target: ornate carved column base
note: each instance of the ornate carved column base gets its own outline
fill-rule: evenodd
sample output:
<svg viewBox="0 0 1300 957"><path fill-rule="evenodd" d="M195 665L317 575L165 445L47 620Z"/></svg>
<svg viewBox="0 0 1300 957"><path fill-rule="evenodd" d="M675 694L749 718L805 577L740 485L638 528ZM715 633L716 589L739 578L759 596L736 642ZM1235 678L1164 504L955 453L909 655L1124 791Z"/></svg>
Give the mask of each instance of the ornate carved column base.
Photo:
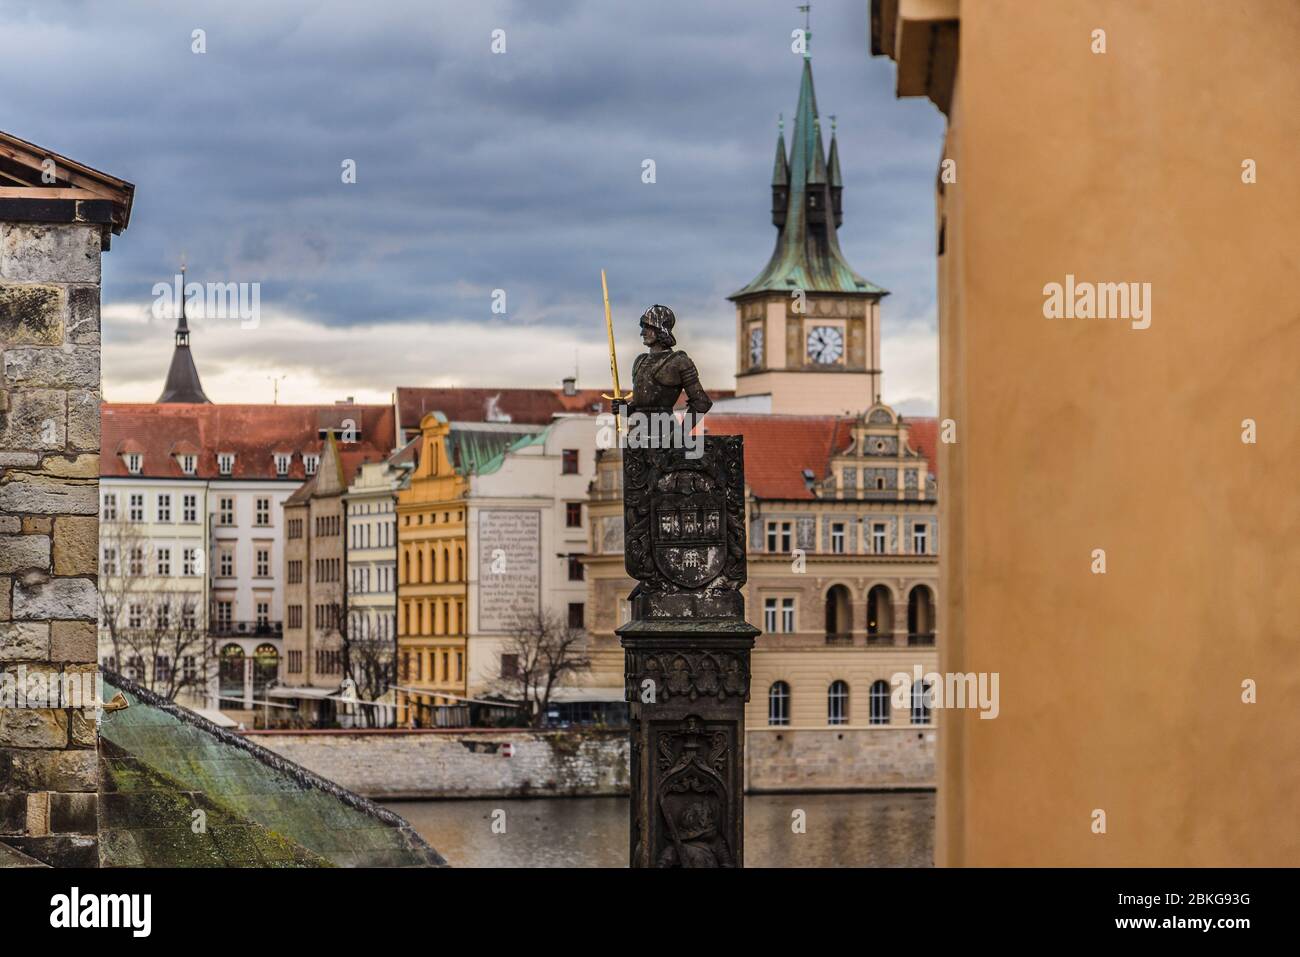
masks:
<svg viewBox="0 0 1300 957"><path fill-rule="evenodd" d="M758 629L741 621L655 622L635 621L618 629L625 652L625 687L631 718L631 808L630 859L632 867L743 867L744 709L749 698L750 654Z"/></svg>

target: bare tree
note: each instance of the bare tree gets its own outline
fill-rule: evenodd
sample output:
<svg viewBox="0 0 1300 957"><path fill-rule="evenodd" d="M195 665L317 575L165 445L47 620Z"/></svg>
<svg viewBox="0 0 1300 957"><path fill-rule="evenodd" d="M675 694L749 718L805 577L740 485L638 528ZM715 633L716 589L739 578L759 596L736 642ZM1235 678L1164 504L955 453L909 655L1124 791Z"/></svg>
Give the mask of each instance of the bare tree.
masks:
<svg viewBox="0 0 1300 957"><path fill-rule="evenodd" d="M201 612L202 593L165 586L171 577L152 575L158 557L151 542L129 523L104 522L100 531L102 563L99 579L99 621L102 637L107 640L116 669L155 693L172 700L187 689L200 698L205 695L213 659L211 644L205 633Z"/></svg>
<svg viewBox="0 0 1300 957"><path fill-rule="evenodd" d="M544 722L553 692L567 677L588 671L591 666L585 629L572 626L557 614L539 611L521 619L503 648L503 657L514 663L513 670L503 673L496 683L501 693L524 702L529 709L531 726L538 727Z"/></svg>
<svg viewBox="0 0 1300 957"><path fill-rule="evenodd" d="M331 620L338 623L337 631L342 645L342 665L344 675L352 680L358 699L364 702L375 702L396 682L396 645L395 628L386 635L359 609L345 615L341 604L335 604ZM381 708L370 705L360 705L358 723L366 727L382 727L395 717L395 708Z"/></svg>

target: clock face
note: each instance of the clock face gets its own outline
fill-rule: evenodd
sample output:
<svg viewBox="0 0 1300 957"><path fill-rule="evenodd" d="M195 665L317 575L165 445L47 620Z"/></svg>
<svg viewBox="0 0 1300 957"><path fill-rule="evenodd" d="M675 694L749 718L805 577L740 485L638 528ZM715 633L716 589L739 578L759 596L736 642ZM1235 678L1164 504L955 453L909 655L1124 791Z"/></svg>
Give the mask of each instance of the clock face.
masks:
<svg viewBox="0 0 1300 957"><path fill-rule="evenodd" d="M753 326L749 332L749 358L751 366L756 366L761 364L763 356L763 330L761 326Z"/></svg>
<svg viewBox="0 0 1300 957"><path fill-rule="evenodd" d="M815 362L819 364L832 364L838 361L843 355L843 334L839 328L831 326L819 326L811 329L807 338L807 354Z"/></svg>

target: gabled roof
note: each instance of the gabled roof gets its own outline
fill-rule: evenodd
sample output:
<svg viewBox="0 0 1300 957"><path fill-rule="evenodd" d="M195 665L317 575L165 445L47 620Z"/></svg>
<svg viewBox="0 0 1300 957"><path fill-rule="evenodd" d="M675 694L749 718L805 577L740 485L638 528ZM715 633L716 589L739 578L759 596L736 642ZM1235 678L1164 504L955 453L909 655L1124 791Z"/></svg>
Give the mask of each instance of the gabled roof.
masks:
<svg viewBox="0 0 1300 957"><path fill-rule="evenodd" d="M755 498L790 500L817 498L802 475L805 468L812 472L814 483L819 483L828 477L832 458L851 447L853 427L857 419L851 416L804 416L800 415L710 413L703 421L708 435L744 435L746 484ZM936 448L937 421L932 418L907 418L904 423L909 429L909 446L924 456L930 473L937 473Z"/></svg>
<svg viewBox="0 0 1300 957"><path fill-rule="evenodd" d="M175 458L184 449L199 449L195 477L209 479L266 479L302 482L307 478L302 457L323 452L322 430L345 433L351 423L357 442L339 442L343 467L355 469L362 460L375 460L389 456L395 445L393 406L344 404L318 405L102 403L100 477L130 476L123 461L115 452L123 442L132 441L143 454L142 476L161 478L186 478ZM216 453L234 453L235 461L231 476L219 475ZM282 477L275 469L275 453L294 451L288 474Z"/></svg>
<svg viewBox="0 0 1300 957"><path fill-rule="evenodd" d="M104 227L101 244L107 250L110 233L119 233L128 226L135 188L132 184L0 130L0 219L40 222L94 223Z"/></svg>

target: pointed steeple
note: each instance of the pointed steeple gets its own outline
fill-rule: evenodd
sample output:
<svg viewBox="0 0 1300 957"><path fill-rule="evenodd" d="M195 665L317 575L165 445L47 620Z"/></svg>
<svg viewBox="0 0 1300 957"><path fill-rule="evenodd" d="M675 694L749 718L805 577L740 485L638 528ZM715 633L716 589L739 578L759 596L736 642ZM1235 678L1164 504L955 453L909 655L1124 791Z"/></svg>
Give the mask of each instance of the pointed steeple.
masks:
<svg viewBox="0 0 1300 957"><path fill-rule="evenodd" d="M789 183L789 168L786 156L783 115L778 119L778 135L772 180L772 223L779 227L784 224L787 210Z"/></svg>
<svg viewBox="0 0 1300 957"><path fill-rule="evenodd" d="M842 225L842 192L843 186L840 167L836 134L836 117L831 115L832 130L829 161L829 183L834 220L836 230Z"/></svg>
<svg viewBox="0 0 1300 957"><path fill-rule="evenodd" d="M832 151L828 169L821 131L812 72L810 48L806 45L788 165L784 161L784 136L777 138L782 154L777 164L788 180L785 213L773 212L773 221L779 230L775 249L766 267L754 281L730 297L736 298L758 292L789 291L853 293L882 295L887 292L859 275L846 263L838 243L837 229L842 219L837 198L842 187L837 146L832 134ZM778 191L774 172L773 192L774 206ZM806 32L805 43L809 42L811 34Z"/></svg>
<svg viewBox="0 0 1300 957"><path fill-rule="evenodd" d="M180 289L181 311L175 332L174 351L162 394L157 403L211 403L202 388L190 349L189 340L190 335L185 308L185 281L186 267L182 263Z"/></svg>

